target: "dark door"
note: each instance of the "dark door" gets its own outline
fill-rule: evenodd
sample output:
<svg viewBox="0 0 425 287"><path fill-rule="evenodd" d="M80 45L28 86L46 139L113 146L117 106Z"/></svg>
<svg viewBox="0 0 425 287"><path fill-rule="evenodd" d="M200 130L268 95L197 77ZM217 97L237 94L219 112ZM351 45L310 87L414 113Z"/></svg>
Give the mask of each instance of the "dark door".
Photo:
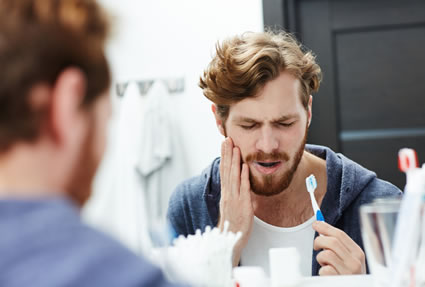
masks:
<svg viewBox="0 0 425 287"><path fill-rule="evenodd" d="M313 99L313 120L310 132L309 142L328 146L377 173L379 177L388 180L403 189L406 177L397 169L397 153L401 147L410 147L417 150L420 164L425 162L425 0L419 0L277 0L263 0L265 27L281 27L294 33L306 46L314 51L325 76L320 91Z"/></svg>

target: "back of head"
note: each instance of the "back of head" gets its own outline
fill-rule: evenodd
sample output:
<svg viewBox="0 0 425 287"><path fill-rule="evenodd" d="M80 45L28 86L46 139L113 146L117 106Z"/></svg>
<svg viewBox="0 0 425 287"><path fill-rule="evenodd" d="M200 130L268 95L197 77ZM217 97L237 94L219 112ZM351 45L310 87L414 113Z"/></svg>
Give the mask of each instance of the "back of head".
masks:
<svg viewBox="0 0 425 287"><path fill-rule="evenodd" d="M110 81L109 68L103 51L109 28L107 17L96 2L92 0L0 0L0 61L1 65L0 74L0 152L4 152L15 143L21 141L32 141L37 138L41 124L45 115L45 111L36 109L30 103L28 95L33 85L41 83L53 86L61 71L68 67L75 67L80 69L86 77L86 93L82 106L88 106L109 87Z"/></svg>
<svg viewBox="0 0 425 287"><path fill-rule="evenodd" d="M299 44L292 35L285 32L276 32L268 31L263 33L256 33L250 32L229 38L216 45L216 54L203 74L199 84L207 98L217 105L217 112L223 119L227 119L230 105L250 97L255 97L267 82L277 78L281 72L287 71L300 80L302 89L300 97L305 108L307 108L309 95L318 90L322 76L320 68L316 62L314 55Z"/></svg>

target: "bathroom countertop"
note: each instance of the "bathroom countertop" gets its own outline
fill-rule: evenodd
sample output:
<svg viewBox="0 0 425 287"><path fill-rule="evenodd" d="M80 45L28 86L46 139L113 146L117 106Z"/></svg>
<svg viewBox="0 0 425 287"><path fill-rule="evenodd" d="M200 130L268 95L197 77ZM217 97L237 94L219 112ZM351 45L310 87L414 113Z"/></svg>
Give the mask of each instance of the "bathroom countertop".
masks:
<svg viewBox="0 0 425 287"><path fill-rule="evenodd" d="M347 287L373 287L374 283L372 275L344 275L342 276L326 276L322 277L318 276L303 278L299 286L306 287L338 287L342 286Z"/></svg>

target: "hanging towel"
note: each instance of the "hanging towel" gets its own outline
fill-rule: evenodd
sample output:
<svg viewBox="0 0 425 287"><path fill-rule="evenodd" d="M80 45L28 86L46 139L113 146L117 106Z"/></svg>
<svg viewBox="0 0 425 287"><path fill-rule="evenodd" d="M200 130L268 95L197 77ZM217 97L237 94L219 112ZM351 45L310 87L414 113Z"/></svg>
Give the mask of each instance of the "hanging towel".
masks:
<svg viewBox="0 0 425 287"><path fill-rule="evenodd" d="M156 81L151 88L146 97L143 126L143 137L141 147L141 155L137 165L137 169L139 173L147 206L146 210L151 221L155 218L161 218L165 220L169 197L176 186L184 179L188 177L187 168L187 158L185 154L184 148L181 144L181 135L175 111L175 101L179 100L179 95L170 95L165 85L160 81Z"/></svg>
<svg viewBox="0 0 425 287"><path fill-rule="evenodd" d="M169 198L175 187L182 181L188 177L187 159L185 150L182 142L178 116L175 110L181 97L177 95L170 95L165 87L160 81L156 81L145 96L141 96L136 83L130 83L120 103L117 117L112 121L107 150L104 158L95 180L93 195L82 211L83 218L89 223L103 230L112 235L138 254L147 254L151 247L151 239L149 235L150 220L154 217L160 217L165 218Z"/></svg>
<svg viewBox="0 0 425 287"><path fill-rule="evenodd" d="M141 143L141 155L138 164L138 169L143 177L148 177L163 166L172 157L171 142L171 137L170 112L169 107L170 96L165 86L160 82L158 81L154 83L146 97L145 108L143 114L144 119L142 128L143 136Z"/></svg>
<svg viewBox="0 0 425 287"><path fill-rule="evenodd" d="M104 159L99 170L94 183L94 191L90 200L83 209L82 215L88 222L112 235L138 254L144 254L149 249L149 239L147 229L144 198L142 193L140 180L135 168L141 155L141 145L143 133L140 129L143 125L143 109L145 100L140 94L136 83L130 83L119 105L117 118L112 120L108 144Z"/></svg>

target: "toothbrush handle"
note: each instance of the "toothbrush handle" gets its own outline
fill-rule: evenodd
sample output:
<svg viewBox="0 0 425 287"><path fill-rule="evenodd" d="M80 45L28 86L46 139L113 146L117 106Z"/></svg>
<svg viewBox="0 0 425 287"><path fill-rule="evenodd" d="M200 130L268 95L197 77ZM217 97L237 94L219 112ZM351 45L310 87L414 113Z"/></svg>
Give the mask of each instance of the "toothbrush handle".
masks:
<svg viewBox="0 0 425 287"><path fill-rule="evenodd" d="M320 211L320 209L317 203L313 193L310 192L311 202L312 202L312 206L315 212L317 212L319 209Z"/></svg>
<svg viewBox="0 0 425 287"><path fill-rule="evenodd" d="M320 210L317 210L316 215L316 220L318 221L322 221L324 222L325 220L323 216L323 215Z"/></svg>

